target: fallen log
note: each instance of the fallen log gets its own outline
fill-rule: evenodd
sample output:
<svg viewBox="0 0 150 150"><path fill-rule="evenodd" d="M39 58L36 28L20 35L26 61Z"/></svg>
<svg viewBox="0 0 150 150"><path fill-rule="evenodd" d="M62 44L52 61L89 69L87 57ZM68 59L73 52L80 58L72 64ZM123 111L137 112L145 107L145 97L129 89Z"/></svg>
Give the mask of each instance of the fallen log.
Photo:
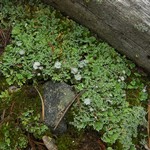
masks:
<svg viewBox="0 0 150 150"><path fill-rule="evenodd" d="M121 53L125 55L130 59L134 61L137 65L142 67L150 73L150 0L43 0L47 3L53 6L57 9L74 19L74 20L87 27L101 38L107 42L115 48Z"/></svg>

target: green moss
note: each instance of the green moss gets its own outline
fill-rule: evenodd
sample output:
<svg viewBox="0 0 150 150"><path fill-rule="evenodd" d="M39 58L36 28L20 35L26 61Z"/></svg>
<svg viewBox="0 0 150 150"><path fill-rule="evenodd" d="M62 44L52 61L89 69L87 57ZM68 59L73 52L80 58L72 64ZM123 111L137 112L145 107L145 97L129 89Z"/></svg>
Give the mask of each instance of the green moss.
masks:
<svg viewBox="0 0 150 150"><path fill-rule="evenodd" d="M6 82L6 78L0 75L0 92L1 92L8 88L8 83Z"/></svg>
<svg viewBox="0 0 150 150"><path fill-rule="evenodd" d="M15 150L19 148L26 148L28 143L27 137L26 136L22 130L20 129L22 128L17 127L15 123L13 122L9 123L5 123L1 126L0 135L0 149L3 150L7 150L5 149L11 150Z"/></svg>
<svg viewBox="0 0 150 150"><path fill-rule="evenodd" d="M147 103L147 101L149 93L149 89L150 85L149 82L149 78L145 75L147 74L137 73L140 72L136 69L138 68L134 68L132 71L131 75L127 78L126 82L127 84L126 95L126 99L129 103L131 106L135 106L142 105L144 107L146 107Z"/></svg>
<svg viewBox="0 0 150 150"><path fill-rule="evenodd" d="M132 142L131 138L137 134L137 127L143 124L144 117L146 113L143 108L139 106L144 100L146 103L146 93L141 92L145 86L136 76L130 77L127 92L126 89L126 84L124 81L130 74L130 70L126 64L127 60L116 52L115 50L105 43L99 43L91 34L89 30L64 17L60 17L61 15L53 9L42 4L37 0L35 6L32 0L24 2L10 1L2 0L2 26L12 25L12 31L11 35L12 39L10 45L7 46L3 55L2 62L0 65L0 69L7 79L7 81L10 85L13 84L23 85L30 80L46 80L51 79L57 81L70 82L78 93L79 92L85 91L78 99L78 103L75 103L74 121L72 124L79 129L85 128L87 126L92 126L95 130L105 132L103 140L108 143L112 144L119 139L128 150L132 146ZM24 131L31 133L40 130L39 123L35 124L37 128L33 128L32 132L28 124L32 126L33 120L38 121L38 116L32 116L32 114L41 114L41 101L36 91L33 86L24 85L17 93L10 93L7 91L8 87L4 82L0 90L5 91L1 99L0 108L0 113L5 115L2 124L6 127L8 123L10 131L17 128L21 129L20 133ZM71 132L78 133L73 131L58 138L59 149L72 149L76 146L71 142L75 140ZM12 140L17 140L14 138L10 138L12 132L8 132L9 136L6 143L8 144ZM146 28L141 25L137 27L144 32ZM75 68L79 71L76 74L72 73L72 68ZM40 67L34 67L35 62L40 62ZM61 64L61 68L54 66L58 62ZM4 130L2 136L6 137L7 130ZM85 103L88 98L91 104ZM122 134L123 131L128 134ZM134 64L129 65L134 67ZM127 96L124 95L126 91Z"/></svg>
<svg viewBox="0 0 150 150"><path fill-rule="evenodd" d="M27 135L27 131L29 135L30 134L34 134L32 135L37 137L36 138L40 137L40 139L43 134L49 134L48 128L44 125L42 123L40 119L39 118L39 114L41 114L41 101L39 96L37 92L33 86L29 85L25 85L18 91L13 93L9 93L10 98L8 106L7 104L6 106L4 101L4 103L0 103L0 114L4 113L4 117L0 125L0 140L1 138L0 145L0 149L6 150L8 149L13 150L26 148L28 144ZM39 88L40 92L43 88ZM27 112L32 112L34 113L29 113ZM1 89L3 89L2 86Z"/></svg>
<svg viewBox="0 0 150 150"><path fill-rule="evenodd" d="M80 143L84 136L84 130L80 131L79 131L75 128L73 126L69 126L68 129L67 133L63 134L59 136L58 137L56 141L56 145L58 146L58 150L77 150Z"/></svg>
<svg viewBox="0 0 150 150"><path fill-rule="evenodd" d="M74 145L73 140L69 135L64 135L60 137L59 137L57 141L58 149L59 150L67 150L72 149L73 150Z"/></svg>
<svg viewBox="0 0 150 150"><path fill-rule="evenodd" d="M22 89L12 95L12 99L15 103L15 105L16 109L14 109L15 113L20 113L26 111L24 110L32 109L38 113L42 112L41 111L41 101L39 96L37 92L33 86L30 86L26 85L28 86L23 86Z"/></svg>

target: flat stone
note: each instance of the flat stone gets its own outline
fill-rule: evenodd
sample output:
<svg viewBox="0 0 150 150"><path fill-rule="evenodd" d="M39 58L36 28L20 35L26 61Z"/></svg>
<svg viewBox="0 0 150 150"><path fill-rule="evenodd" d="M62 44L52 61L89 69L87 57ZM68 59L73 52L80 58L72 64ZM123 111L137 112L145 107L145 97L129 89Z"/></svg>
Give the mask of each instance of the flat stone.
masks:
<svg viewBox="0 0 150 150"><path fill-rule="evenodd" d="M45 124L51 128L53 130L59 121L62 116L64 111L66 110L67 106L71 103L75 96L74 92L72 90L71 86L70 86L63 82L57 82L57 83L50 81L49 81L44 84L44 96L45 114ZM56 130L54 131L57 132L62 133L66 131L67 129L67 124L66 124L64 119L62 119L62 120L59 124Z"/></svg>

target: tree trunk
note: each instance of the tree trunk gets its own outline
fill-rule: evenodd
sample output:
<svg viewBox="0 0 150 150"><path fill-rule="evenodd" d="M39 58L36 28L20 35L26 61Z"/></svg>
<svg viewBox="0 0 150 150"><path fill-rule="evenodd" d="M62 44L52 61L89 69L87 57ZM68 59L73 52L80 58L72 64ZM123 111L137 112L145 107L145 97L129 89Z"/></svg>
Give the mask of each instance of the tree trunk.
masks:
<svg viewBox="0 0 150 150"><path fill-rule="evenodd" d="M92 31L96 33L99 37L106 41L115 48L121 53L125 55L132 60L138 65L144 68L150 73L150 0L45 0L45 1L69 16L81 24L87 27Z"/></svg>

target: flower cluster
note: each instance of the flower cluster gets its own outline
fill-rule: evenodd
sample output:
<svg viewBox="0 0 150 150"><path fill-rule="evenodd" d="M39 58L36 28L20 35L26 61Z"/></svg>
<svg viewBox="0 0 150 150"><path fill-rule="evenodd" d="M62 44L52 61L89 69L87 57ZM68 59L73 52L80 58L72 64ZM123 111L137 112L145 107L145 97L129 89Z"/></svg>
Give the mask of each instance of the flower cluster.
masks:
<svg viewBox="0 0 150 150"><path fill-rule="evenodd" d="M36 71L38 69L41 70L43 69L43 66L41 66L40 62L34 62L33 67Z"/></svg>
<svg viewBox="0 0 150 150"><path fill-rule="evenodd" d="M78 72L78 68L72 67L71 70L71 72L74 76L75 80L79 81L80 79L81 81L82 77L79 71Z"/></svg>
<svg viewBox="0 0 150 150"><path fill-rule="evenodd" d="M80 73L76 74L74 76L76 80L81 80L82 79L82 75L81 77Z"/></svg>
<svg viewBox="0 0 150 150"><path fill-rule="evenodd" d="M79 81L83 78L82 77L78 68L74 67L72 67L71 70L71 72L74 76L75 80ZM88 62L87 60L81 60L78 65L79 68L82 68L86 66Z"/></svg>
<svg viewBox="0 0 150 150"><path fill-rule="evenodd" d="M124 76L120 76L118 80L118 82L124 81L125 79L125 77Z"/></svg>

